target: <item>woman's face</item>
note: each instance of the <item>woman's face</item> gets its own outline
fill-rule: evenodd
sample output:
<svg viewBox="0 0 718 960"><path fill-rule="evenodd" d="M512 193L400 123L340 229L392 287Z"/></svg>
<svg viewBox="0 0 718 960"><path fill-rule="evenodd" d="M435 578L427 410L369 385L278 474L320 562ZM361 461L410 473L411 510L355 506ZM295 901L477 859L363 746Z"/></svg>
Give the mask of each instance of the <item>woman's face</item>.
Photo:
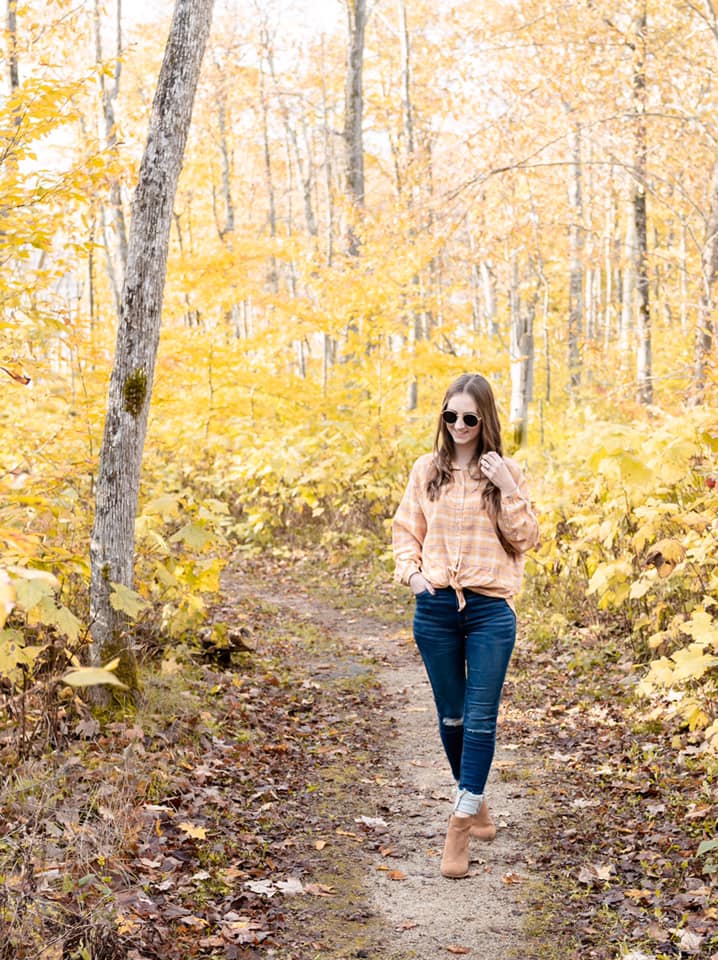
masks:
<svg viewBox="0 0 718 960"><path fill-rule="evenodd" d="M454 423L446 423L446 427L456 446L457 451L466 452L477 444L481 429L481 421L474 398L470 394L462 392L452 395L447 402L446 409L458 415ZM475 416L478 421L474 426L468 426L463 419L466 414Z"/></svg>

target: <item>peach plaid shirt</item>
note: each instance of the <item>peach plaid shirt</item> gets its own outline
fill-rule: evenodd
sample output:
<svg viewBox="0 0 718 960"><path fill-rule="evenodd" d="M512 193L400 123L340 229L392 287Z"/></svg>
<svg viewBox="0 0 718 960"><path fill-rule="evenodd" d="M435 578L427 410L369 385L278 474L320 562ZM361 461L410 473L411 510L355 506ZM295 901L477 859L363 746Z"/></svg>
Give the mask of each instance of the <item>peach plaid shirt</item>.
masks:
<svg viewBox="0 0 718 960"><path fill-rule="evenodd" d="M407 585L413 572L421 572L434 587L456 589L460 610L465 606L464 589L488 595L509 599L520 591L524 567L524 553L538 544L538 523L529 501L527 483L518 465L511 459L503 458L518 487L517 495L502 497L498 523L503 535L519 552L519 556L509 556L502 547L493 524L482 503L481 497L486 481L473 479L466 469L454 471L454 482L442 488L439 498L434 501L428 499L426 488L434 454L427 454L420 457L413 466L407 487L394 517L392 530L396 580Z"/></svg>

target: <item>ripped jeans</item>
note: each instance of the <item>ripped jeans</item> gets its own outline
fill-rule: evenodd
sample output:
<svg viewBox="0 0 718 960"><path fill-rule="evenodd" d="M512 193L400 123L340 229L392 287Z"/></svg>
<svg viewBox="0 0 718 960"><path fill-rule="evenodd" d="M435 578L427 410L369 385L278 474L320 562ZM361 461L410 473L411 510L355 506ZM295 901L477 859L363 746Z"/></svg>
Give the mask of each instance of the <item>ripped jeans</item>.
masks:
<svg viewBox="0 0 718 960"><path fill-rule="evenodd" d="M462 790L483 794L494 755L498 712L504 680L514 645L516 633L516 616L506 601L465 590L466 607L459 612L456 592L451 588L443 588L433 595L427 590L417 595L413 627L415 640L422 657L432 689L437 710L441 740L454 776Z"/></svg>

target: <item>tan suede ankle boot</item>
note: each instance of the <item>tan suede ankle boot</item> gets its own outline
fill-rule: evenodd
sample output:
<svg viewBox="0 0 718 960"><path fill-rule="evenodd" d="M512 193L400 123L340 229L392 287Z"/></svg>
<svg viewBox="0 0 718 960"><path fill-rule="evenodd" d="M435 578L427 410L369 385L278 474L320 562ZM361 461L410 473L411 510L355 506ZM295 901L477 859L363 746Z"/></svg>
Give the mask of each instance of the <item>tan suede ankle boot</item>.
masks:
<svg viewBox="0 0 718 960"><path fill-rule="evenodd" d="M473 819L472 817L458 817L452 814L450 818L441 862L440 871L445 878L462 878L468 874L469 864L469 849L470 831Z"/></svg>
<svg viewBox="0 0 718 960"><path fill-rule="evenodd" d="M470 836L477 839L487 842L494 840L496 835L496 827L493 821L485 799L477 814L470 818L471 819Z"/></svg>

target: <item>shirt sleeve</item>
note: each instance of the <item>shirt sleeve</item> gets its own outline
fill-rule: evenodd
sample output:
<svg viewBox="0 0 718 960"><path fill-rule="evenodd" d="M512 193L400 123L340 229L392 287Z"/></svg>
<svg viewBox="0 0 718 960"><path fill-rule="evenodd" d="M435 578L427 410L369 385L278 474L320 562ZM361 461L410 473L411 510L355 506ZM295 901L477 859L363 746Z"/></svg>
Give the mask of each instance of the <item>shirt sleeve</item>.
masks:
<svg viewBox="0 0 718 960"><path fill-rule="evenodd" d="M406 585L413 573L421 571L423 544L427 529L426 520L420 501L420 482L418 465L414 464L407 486L393 519L392 530L392 539L395 564L394 580Z"/></svg>
<svg viewBox="0 0 718 960"><path fill-rule="evenodd" d="M500 510L497 519L498 526L504 536L515 548L520 553L524 553L536 546L539 541L539 534L538 521L530 503L528 484L521 471L515 463L506 464L517 483L517 492L511 496L502 496Z"/></svg>

